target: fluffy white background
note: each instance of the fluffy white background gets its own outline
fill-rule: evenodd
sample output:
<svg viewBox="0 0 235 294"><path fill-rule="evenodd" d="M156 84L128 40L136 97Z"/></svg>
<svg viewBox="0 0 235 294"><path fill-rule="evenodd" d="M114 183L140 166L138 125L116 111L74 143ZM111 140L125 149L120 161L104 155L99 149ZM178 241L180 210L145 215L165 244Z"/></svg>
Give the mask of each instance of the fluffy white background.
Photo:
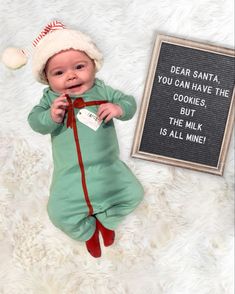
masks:
<svg viewBox="0 0 235 294"><path fill-rule="evenodd" d="M52 164L49 136L44 136L34 133L27 124L27 115L34 104L40 99L43 86L35 82L31 74L31 64L13 73L0 64L0 103L1 107L0 150L0 293L9 294L94 294L233 294L233 139L230 145L223 177L206 174L130 158L130 153L138 114L130 122L117 122L121 156L133 170L142 183L146 192L144 200L137 210L132 214L119 226L115 245L110 248L104 248L102 259L94 259L87 253L84 244L71 240L50 223L46 211ZM155 37L158 32L231 48L234 42L233 37L234 9L232 0L109 0L63 1L0 0L0 34L1 38L0 53L9 45L25 47L33 40L47 22L55 18L92 36L104 54L105 64L98 76L112 86L133 94L140 106Z"/></svg>

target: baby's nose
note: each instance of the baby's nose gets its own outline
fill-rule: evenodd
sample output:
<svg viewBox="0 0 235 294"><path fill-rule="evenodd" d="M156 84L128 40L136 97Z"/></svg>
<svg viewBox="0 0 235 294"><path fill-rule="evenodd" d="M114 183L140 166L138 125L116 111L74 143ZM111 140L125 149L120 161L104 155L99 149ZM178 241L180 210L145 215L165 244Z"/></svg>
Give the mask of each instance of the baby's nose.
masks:
<svg viewBox="0 0 235 294"><path fill-rule="evenodd" d="M76 74L74 74L76 73L72 71L70 73L69 71L67 78L69 79L67 80L72 80L77 78Z"/></svg>

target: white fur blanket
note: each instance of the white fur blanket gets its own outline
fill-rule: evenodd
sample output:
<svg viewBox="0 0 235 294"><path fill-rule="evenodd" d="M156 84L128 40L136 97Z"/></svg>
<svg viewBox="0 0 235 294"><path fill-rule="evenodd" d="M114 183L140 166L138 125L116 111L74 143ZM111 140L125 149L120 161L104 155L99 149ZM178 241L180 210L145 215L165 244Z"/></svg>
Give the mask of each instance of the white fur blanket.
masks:
<svg viewBox="0 0 235 294"><path fill-rule="evenodd" d="M23 68L13 72L0 65L0 101L1 105L0 130L0 293L7 294L178 294L233 294L233 178L234 174L233 139L230 145L224 175L222 177L131 158L130 153L138 114L129 122L116 122L122 158L131 168L143 184L145 191L145 198L141 205L118 227L116 242L112 247L102 248L103 254L102 259L94 259L87 253L84 244L71 240L50 223L46 211L52 166L50 138L33 132L27 124L27 116L32 107L41 97L43 86L33 80L30 63ZM97 76L112 86L135 96L139 107L141 102L150 59L155 37L157 32L232 48L234 32L234 5L232 0L91 0L82 1L56 0L21 1L17 0L6 1L0 0L0 23L0 55L7 46L25 47L30 43L47 23L53 19L57 19L92 36L104 55L105 64Z"/></svg>

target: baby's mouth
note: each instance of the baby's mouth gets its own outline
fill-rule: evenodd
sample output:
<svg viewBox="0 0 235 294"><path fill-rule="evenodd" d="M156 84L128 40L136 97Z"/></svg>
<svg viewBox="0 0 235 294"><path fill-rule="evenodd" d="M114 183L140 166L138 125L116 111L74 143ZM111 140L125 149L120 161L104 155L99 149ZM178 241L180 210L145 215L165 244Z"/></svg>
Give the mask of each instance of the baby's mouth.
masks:
<svg viewBox="0 0 235 294"><path fill-rule="evenodd" d="M66 88L69 90L76 88L80 88L78 87L82 86L82 84L78 84L74 85Z"/></svg>

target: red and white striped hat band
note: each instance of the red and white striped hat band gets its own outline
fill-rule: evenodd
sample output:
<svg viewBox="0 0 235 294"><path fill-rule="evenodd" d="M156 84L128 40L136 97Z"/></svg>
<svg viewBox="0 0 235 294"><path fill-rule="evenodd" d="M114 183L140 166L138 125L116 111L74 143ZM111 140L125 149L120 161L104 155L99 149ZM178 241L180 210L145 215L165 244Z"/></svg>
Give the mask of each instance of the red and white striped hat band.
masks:
<svg viewBox="0 0 235 294"><path fill-rule="evenodd" d="M49 33L50 33L56 30L65 29L65 25L59 21L54 21L48 24L47 25L38 36L32 43L34 47L36 47L42 38Z"/></svg>

